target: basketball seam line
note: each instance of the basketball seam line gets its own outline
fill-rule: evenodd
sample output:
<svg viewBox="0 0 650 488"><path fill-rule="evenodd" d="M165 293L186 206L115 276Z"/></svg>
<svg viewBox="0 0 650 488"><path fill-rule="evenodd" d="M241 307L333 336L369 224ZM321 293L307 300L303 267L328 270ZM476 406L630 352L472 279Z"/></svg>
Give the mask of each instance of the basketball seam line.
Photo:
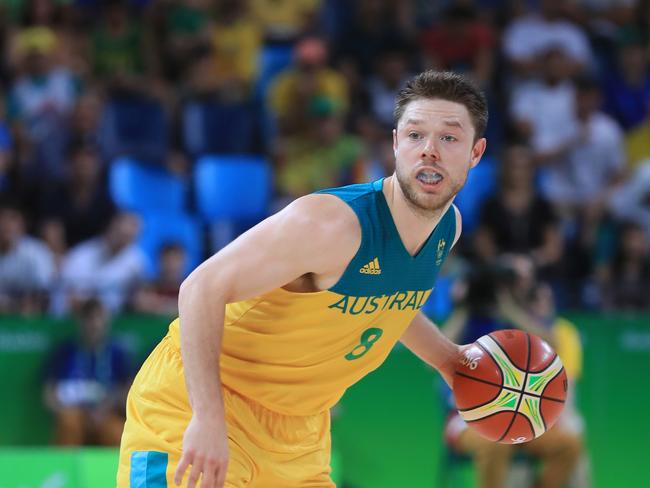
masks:
<svg viewBox="0 0 650 488"><path fill-rule="evenodd" d="M484 346L478 341L476 341L476 342L483 351L487 353L497 366L497 370L499 374L501 381L502 384L506 383L505 382L504 374L501 369L497 360L491 352ZM507 354L506 355L512 364L514 365L514 364Z"/></svg>
<svg viewBox="0 0 650 488"><path fill-rule="evenodd" d="M490 337L503 353L509 360L513 366L515 366L518 370L523 371L517 365L510 355L508 353L502 346L494 336L493 338L493 333L487 335Z"/></svg>
<svg viewBox="0 0 650 488"><path fill-rule="evenodd" d="M531 354L531 350L530 335L526 332L525 332L527 340L527 350L526 369L521 391L521 394L518 402L509 425L501 437L497 442L501 442L506 436L513 424L519 411L520 404L523 398L523 394L527 380L528 374L528 369L530 365ZM501 347L499 343L495 340L494 342ZM533 428L533 439L535 435Z"/></svg>
<svg viewBox="0 0 650 488"><path fill-rule="evenodd" d="M489 414L477 419L469 420L465 420L466 423L471 423L480 421L492 417L501 413L510 413L507 411L498 411Z"/></svg>
<svg viewBox="0 0 650 488"><path fill-rule="evenodd" d="M547 366L539 370L531 370L530 373L537 374L541 373L543 371L549 367L550 367L557 357L558 356L556 352L549 362Z"/></svg>
<svg viewBox="0 0 650 488"><path fill-rule="evenodd" d="M486 384L517 393L530 396L537 398L551 401L559 403L565 403L565 400L563 400L556 398L528 392L522 392L522 390L518 390L508 386L502 385L486 380L482 379L460 372L456 371L457 375L470 379ZM466 409L461 410L466 412Z"/></svg>
<svg viewBox="0 0 650 488"><path fill-rule="evenodd" d="M563 365L562 368L551 378L545 384L541 394L543 395L544 392L547 388L549 384L561 374L565 369Z"/></svg>
<svg viewBox="0 0 650 488"><path fill-rule="evenodd" d="M485 402L475 406L469 409L458 409L459 412L469 411L478 408L482 407L492 402L498 398L501 392L499 389L496 394L496 395L489 400ZM467 376L457 372L457 374L468 377L469 378L476 379L469 376ZM492 383L484 382L485 383L492 385ZM492 386L496 386L498 385L494 385Z"/></svg>
<svg viewBox="0 0 650 488"><path fill-rule="evenodd" d="M535 435L535 430L533 425L531 421L526 415L522 415L523 417L528 423L532 433L533 433L533 438ZM539 416L542 417L542 421L544 422L544 428L546 432L546 425L545 423L542 415ZM541 411L541 406L540 408L540 413Z"/></svg>

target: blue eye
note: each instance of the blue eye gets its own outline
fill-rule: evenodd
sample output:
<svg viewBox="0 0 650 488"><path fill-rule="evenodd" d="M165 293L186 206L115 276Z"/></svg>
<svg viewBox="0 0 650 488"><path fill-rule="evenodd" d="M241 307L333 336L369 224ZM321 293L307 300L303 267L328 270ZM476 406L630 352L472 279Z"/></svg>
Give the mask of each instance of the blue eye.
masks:
<svg viewBox="0 0 650 488"><path fill-rule="evenodd" d="M418 140L422 137L421 136L419 133L415 132L410 132L408 135L409 138L413 140Z"/></svg>
<svg viewBox="0 0 650 488"><path fill-rule="evenodd" d="M445 135L447 136L443 136L442 139L443 140L447 142L453 142L458 140L453 136L451 135Z"/></svg>

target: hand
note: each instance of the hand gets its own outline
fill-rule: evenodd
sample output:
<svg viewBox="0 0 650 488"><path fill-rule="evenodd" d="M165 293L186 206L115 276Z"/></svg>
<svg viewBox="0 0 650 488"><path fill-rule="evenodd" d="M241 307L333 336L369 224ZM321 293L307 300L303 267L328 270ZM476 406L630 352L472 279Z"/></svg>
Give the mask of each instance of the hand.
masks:
<svg viewBox="0 0 650 488"><path fill-rule="evenodd" d="M464 351L471 347L471 343L466 345L462 345L456 346L456 352L451 356L449 360L438 369L441 375L449 387L453 389L453 378L458 364L463 356Z"/></svg>
<svg viewBox="0 0 650 488"><path fill-rule="evenodd" d="M179 486L189 465L192 465L187 483L187 488L195 488L201 475L201 488L223 488L225 481L228 462L228 443L225 423L223 419L206 421L193 416L185 432L183 440L183 453L174 477L175 484Z"/></svg>

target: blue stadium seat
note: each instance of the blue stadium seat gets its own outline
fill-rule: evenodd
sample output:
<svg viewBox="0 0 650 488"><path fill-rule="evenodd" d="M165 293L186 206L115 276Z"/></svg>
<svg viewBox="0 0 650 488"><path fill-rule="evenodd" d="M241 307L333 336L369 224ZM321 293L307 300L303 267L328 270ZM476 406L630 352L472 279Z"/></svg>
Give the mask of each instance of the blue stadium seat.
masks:
<svg viewBox="0 0 650 488"><path fill-rule="evenodd" d="M454 202L459 209L462 215L463 225L463 233L470 236L478 226L481 212L481 206L485 200L495 193L497 185L497 178L498 172L495 164L491 159L484 157L480 163L474 168L469 171L468 177L464 187L459 192Z"/></svg>
<svg viewBox="0 0 650 488"><path fill-rule="evenodd" d="M259 68L259 74L255 89L255 95L258 100L262 101L266 99L267 92L274 78L281 72L287 68L292 64L293 56L293 45L281 45L279 46L264 46L261 51L258 64Z"/></svg>
<svg viewBox="0 0 650 488"><path fill-rule="evenodd" d="M263 149L258 128L260 116L251 104L244 103L226 104L208 100L191 100L183 107L181 119L183 143L186 150L191 157L196 158L206 154L248 154L261 153Z"/></svg>
<svg viewBox="0 0 650 488"><path fill-rule="evenodd" d="M204 156L197 161L194 176L196 206L199 212L206 220L213 222L218 220L243 221L257 221L263 219L267 214L271 194L272 180L270 164L263 158L252 156Z"/></svg>
<svg viewBox="0 0 650 488"><path fill-rule="evenodd" d="M168 145L168 121L162 105L156 101L148 98L136 96L111 99L105 107L101 117L99 135L102 154L105 160L109 161L121 156L128 156L143 161L159 163L164 160Z"/></svg>
<svg viewBox="0 0 650 488"><path fill-rule="evenodd" d="M186 195L186 182L159 167L145 164L129 158L123 157L112 162L109 168L109 188L112 199L117 206L122 209L139 213L154 212L179 213L184 210Z"/></svg>
<svg viewBox="0 0 650 488"><path fill-rule="evenodd" d="M152 212L142 215L143 224L139 239L139 244L149 259L149 276L153 278L157 277L159 272L159 253L164 244L177 244L182 246L187 254L185 274L189 274L203 259L203 241L202 226L196 217L181 213Z"/></svg>

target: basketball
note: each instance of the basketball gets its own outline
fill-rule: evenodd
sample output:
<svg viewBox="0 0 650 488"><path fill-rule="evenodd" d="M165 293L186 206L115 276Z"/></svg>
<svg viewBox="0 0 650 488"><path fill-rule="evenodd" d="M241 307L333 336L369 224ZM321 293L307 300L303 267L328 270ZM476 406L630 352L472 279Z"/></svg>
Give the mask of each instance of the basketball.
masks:
<svg viewBox="0 0 650 488"><path fill-rule="evenodd" d="M481 337L465 351L454 375L453 391L457 409L468 425L485 438L499 443L516 444L527 442L540 436L554 425L563 409L567 391L567 377L560 358L550 345L537 336L520 330L509 329L497 331Z"/></svg>

